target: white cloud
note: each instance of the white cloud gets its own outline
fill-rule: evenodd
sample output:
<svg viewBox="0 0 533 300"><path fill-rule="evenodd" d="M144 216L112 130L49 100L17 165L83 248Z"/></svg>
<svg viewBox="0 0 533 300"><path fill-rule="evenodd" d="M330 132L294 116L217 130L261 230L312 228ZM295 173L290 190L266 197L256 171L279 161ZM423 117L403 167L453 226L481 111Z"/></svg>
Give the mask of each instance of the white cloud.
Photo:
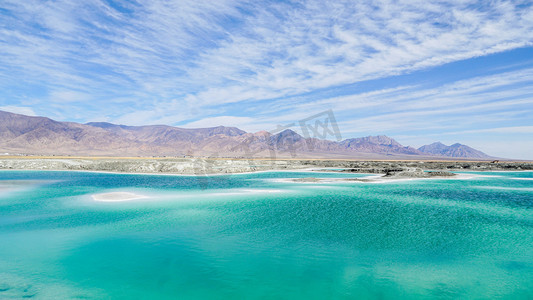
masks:
<svg viewBox="0 0 533 300"><path fill-rule="evenodd" d="M530 139L526 140L514 140L497 137L493 137L493 139L498 139L497 141L488 139L490 140L472 142L468 143L473 147L475 147L478 149L482 149L489 154L493 156L504 158L519 159L528 160L532 160L531 152L530 149L533 149L533 136L529 136Z"/></svg>
<svg viewBox="0 0 533 300"><path fill-rule="evenodd" d="M510 127L488 128L487 129L471 130L464 131L461 133L524 133L533 134L533 126L512 126Z"/></svg>
<svg viewBox="0 0 533 300"><path fill-rule="evenodd" d="M411 130L433 129L441 132L445 130L475 127L492 127L499 122L531 122L528 112L533 114L533 89L532 84L533 69L527 69L490 76L485 76L459 81L433 88L426 89L416 86L402 87L322 100L315 103L301 105L306 109L315 106L328 107L339 113L346 111L353 111L361 114L356 118L348 119L344 118L340 125L345 131L353 133L360 132L394 132L402 134Z"/></svg>
<svg viewBox="0 0 533 300"><path fill-rule="evenodd" d="M193 99L199 105L206 106L280 97L407 72L431 66L529 45L533 42L533 13L531 7L519 6L507 1L495 1L481 5L475 1L444 1L433 3L422 1L308 1L296 4L237 1L153 1L135 4L122 3L122 10L101 1L93 0L73 3L68 1L44 2L36 1L5 1L2 5L17 17L6 21L14 23L2 28L2 64L9 66L27 81L37 84L47 80L48 85L71 89L115 94L118 90L135 90L139 101L146 101L148 97L164 102L171 98ZM77 19L70 17L75 10Z"/></svg>
<svg viewBox="0 0 533 300"><path fill-rule="evenodd" d="M208 50L197 63L198 67L189 69L189 73L195 78L203 78L215 83L219 82L229 89L238 86L245 91L247 87L266 88L280 96L295 94L326 87L351 83L363 80L383 77L458 60L479 56L532 44L533 38L531 32L533 21L526 19L530 14L528 9L520 9L502 1L489 6L483 11L475 9L473 3L467 2L453 4L444 2L433 5L424 5L420 3L383 1L376 6L365 3L343 2L339 3L310 1L303 4L304 8L297 9L280 6L260 13L251 20L247 32L234 34L219 47ZM272 22L276 15L281 15L276 22Z"/></svg>
<svg viewBox="0 0 533 300"><path fill-rule="evenodd" d="M36 114L33 110L33 109L29 107L9 106L0 106L0 110L9 112L19 114L30 116L36 116Z"/></svg>
<svg viewBox="0 0 533 300"><path fill-rule="evenodd" d="M247 128L255 122L254 118L247 117L225 116L218 116L216 117L206 118L185 124L181 127L192 128L203 128L221 126L233 127L237 127L241 129Z"/></svg>
<svg viewBox="0 0 533 300"><path fill-rule="evenodd" d="M85 93L69 90L57 90L49 93L49 100L52 102L64 103L75 102L82 102L90 100L92 98L91 95Z"/></svg>
<svg viewBox="0 0 533 300"><path fill-rule="evenodd" d="M341 89L346 85L403 74L447 63L533 45L533 8L525 3L501 0L489 1L409 1L383 0L379 1L315 0L292 2L229 0L158 0L136 3L121 2L113 5L101 0L73 1L4 0L0 4L3 20L0 27L0 86L13 106L28 107L27 99L32 99L31 106L56 116L110 120L114 122L134 125L147 124L168 124L207 125L218 122L250 130L271 128L276 125L290 123L327 109L335 110L344 133L388 131L400 133L422 127L441 132L510 126L501 122L523 122L510 125L528 125L521 114L531 106L533 69L476 78L425 89L419 82L399 87L378 87L373 91L321 95L320 91Z"/></svg>

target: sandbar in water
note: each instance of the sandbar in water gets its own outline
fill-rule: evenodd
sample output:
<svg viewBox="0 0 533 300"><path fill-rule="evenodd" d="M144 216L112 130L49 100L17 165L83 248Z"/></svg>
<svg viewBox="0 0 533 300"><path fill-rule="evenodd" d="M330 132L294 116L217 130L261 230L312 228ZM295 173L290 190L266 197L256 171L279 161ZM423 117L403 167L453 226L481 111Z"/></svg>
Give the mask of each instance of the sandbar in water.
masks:
<svg viewBox="0 0 533 300"><path fill-rule="evenodd" d="M96 194L92 195L93 200L97 201L106 202L115 202L128 201L142 199L149 198L146 196L137 194L129 192L109 192L111 193L106 193Z"/></svg>

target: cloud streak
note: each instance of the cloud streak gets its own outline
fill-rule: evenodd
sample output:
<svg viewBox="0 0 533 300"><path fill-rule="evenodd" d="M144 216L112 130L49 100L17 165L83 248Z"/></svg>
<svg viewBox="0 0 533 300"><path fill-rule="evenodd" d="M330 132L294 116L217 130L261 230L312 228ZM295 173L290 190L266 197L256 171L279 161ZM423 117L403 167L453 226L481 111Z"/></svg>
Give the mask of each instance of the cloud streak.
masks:
<svg viewBox="0 0 533 300"><path fill-rule="evenodd" d="M416 77L412 83L391 84L397 78L455 62L533 46L533 11L531 3L523 1L474 1L466 0L432 1L404 0L356 1L290 1L202 0L106 1L102 0L72 1L5 0L0 5L0 105L7 107L31 107L36 113L65 120L82 121L104 120L135 125L148 123L222 125L218 123L228 120L252 129L291 122L327 109L334 109L347 134L385 132L392 134L421 127L438 131L474 127L529 126L522 112L530 110L533 72L518 60L510 73L508 68L482 76L478 75L431 84L426 81L441 79ZM369 87L369 82L389 79L389 82ZM514 119L517 124L506 124Z"/></svg>

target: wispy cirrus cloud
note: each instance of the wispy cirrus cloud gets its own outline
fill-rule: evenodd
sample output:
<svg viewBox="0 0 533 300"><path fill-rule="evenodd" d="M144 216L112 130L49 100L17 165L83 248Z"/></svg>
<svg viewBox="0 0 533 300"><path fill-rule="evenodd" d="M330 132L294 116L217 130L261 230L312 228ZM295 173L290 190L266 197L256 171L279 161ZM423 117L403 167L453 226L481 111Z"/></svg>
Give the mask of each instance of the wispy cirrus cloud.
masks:
<svg viewBox="0 0 533 300"><path fill-rule="evenodd" d="M5 111L7 111L13 113L26 115L31 116L36 116L36 115L32 108L28 107L10 106L0 106L0 110Z"/></svg>
<svg viewBox="0 0 533 300"><path fill-rule="evenodd" d="M209 49L198 61L198 67L188 71L194 78L223 80L224 86L251 86L260 90L267 88L281 96L305 92L318 88L323 88L393 75L435 65L529 45L533 42L532 35L528 32L533 26L531 9L524 9L507 2L500 2L493 5L478 5L474 2L441 3L431 5L420 2L383 1L376 5L370 3L336 2L307 2L296 8L278 5L257 15L246 31L232 35L230 40L223 41L220 47Z"/></svg>
<svg viewBox="0 0 533 300"><path fill-rule="evenodd" d="M206 124L231 120L250 128L294 121L308 114L331 108L336 111L347 133L402 133L399 124L406 130L416 128L456 128L475 125L472 120L480 120L480 126L493 126L484 121L489 116L501 123L516 121L525 126L522 112L528 110L532 74L529 67L524 66L526 58L493 64L505 68L467 75L468 68L424 76L425 70L456 62L533 46L533 7L529 1L392 1L258 1L234 0L206 1L202 0L108 1L101 0L73 1L4 0L0 5L0 103L4 106L32 107L37 113L62 119L85 121L98 119L129 124L163 123L168 124ZM412 82L395 83L411 73Z"/></svg>
<svg viewBox="0 0 533 300"><path fill-rule="evenodd" d="M475 1L453 1L428 4L424 1L309 1L298 3L269 1L261 4L242 1L185 1L113 2L92 0L83 2L59 1L4 1L2 5L8 13L2 14L3 67L19 73L28 81L40 81L45 77L49 79L45 86L87 90L104 89L111 99L120 91L129 89L136 101L144 101L151 96L163 102L171 98L185 98L195 105L216 105L221 103L273 98L412 71L417 69L532 44L533 13L530 7L507 1L494 1L489 4Z"/></svg>
<svg viewBox="0 0 533 300"><path fill-rule="evenodd" d="M507 122L511 120L516 124L521 123L526 124L530 122L528 115L533 112L533 89L531 84L533 80L533 69L528 69L487 76L483 76L459 81L433 88L427 88L413 87L361 96L355 95L339 99L332 99L328 105L337 105L338 110L343 106L343 102L355 102L353 98L373 107L371 111L360 112L364 117L353 120L343 122L344 127L353 132L368 132L373 129L403 134L410 131L426 131L433 126L432 130L440 132L454 128L477 128L496 127L499 122Z"/></svg>

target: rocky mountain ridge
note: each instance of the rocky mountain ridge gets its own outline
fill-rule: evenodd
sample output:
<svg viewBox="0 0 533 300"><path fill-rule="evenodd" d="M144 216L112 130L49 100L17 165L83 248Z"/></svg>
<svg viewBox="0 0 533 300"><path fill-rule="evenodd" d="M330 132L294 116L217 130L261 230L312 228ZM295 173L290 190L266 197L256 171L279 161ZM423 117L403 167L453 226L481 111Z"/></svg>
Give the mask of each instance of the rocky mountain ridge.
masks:
<svg viewBox="0 0 533 300"><path fill-rule="evenodd" d="M449 157L454 157L477 158L486 158L489 156L484 153L478 150L472 148L466 145L456 143L450 146L445 145L439 142L436 142L429 145L425 145L417 149L420 151L420 152L433 155Z"/></svg>
<svg viewBox="0 0 533 300"><path fill-rule="evenodd" d="M328 158L335 157L350 158L447 157L490 159L490 157L482 152L460 144L449 146L437 143L420 147L419 149L402 145L393 139L383 135L346 139L339 142L314 138L306 138L292 130L288 129L275 134L264 131L253 133L249 133L235 127L220 126L208 128L191 129L162 125L130 126L101 122L82 124L71 122L60 122L44 117L33 117L0 111L0 153L56 155L159 156L201 156L249 158L254 157L307 157Z"/></svg>

